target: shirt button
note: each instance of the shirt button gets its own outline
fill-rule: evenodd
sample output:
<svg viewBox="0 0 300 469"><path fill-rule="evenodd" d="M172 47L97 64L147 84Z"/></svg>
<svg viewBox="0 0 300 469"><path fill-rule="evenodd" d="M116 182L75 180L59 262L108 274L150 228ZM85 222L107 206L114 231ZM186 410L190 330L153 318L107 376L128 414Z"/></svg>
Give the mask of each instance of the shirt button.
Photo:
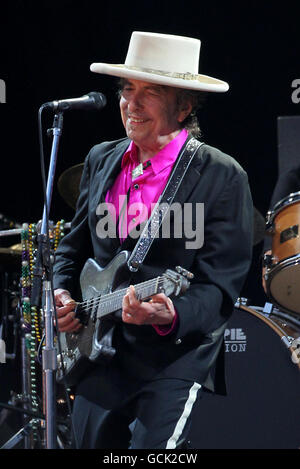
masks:
<svg viewBox="0 0 300 469"><path fill-rule="evenodd" d="M137 184L135 184L134 187L134 189L139 189L139 185Z"/></svg>
<svg viewBox="0 0 300 469"><path fill-rule="evenodd" d="M136 222L136 218L133 218L132 221L134 224Z"/></svg>
<svg viewBox="0 0 300 469"><path fill-rule="evenodd" d="M180 338L176 340L175 343L177 345L181 344L182 340Z"/></svg>

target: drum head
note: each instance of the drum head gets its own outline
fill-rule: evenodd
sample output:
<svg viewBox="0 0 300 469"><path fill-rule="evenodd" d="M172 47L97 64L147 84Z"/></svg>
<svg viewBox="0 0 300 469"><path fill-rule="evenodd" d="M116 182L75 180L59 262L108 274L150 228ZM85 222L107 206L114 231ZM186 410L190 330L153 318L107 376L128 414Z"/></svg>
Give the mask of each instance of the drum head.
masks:
<svg viewBox="0 0 300 469"><path fill-rule="evenodd" d="M195 409L190 436L192 448L207 449L263 449L279 449L300 448L300 375L299 364L293 363L291 352L284 344L279 335L266 323L258 317L242 309L235 309L225 333L225 356L227 383L227 396L215 395L205 391ZM298 330L295 335L300 335Z"/></svg>
<svg viewBox="0 0 300 469"><path fill-rule="evenodd" d="M270 298L281 308L294 313L300 314L300 261L298 258L298 262L288 261L282 263L275 267L271 272L270 279L268 283L268 290Z"/></svg>

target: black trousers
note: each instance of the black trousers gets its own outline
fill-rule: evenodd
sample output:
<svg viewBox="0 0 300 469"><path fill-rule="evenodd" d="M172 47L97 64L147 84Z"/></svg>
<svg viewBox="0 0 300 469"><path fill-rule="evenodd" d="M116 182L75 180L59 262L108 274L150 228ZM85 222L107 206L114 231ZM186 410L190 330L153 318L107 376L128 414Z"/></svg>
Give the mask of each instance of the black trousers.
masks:
<svg viewBox="0 0 300 469"><path fill-rule="evenodd" d="M116 382L110 372L110 380L95 375L88 378L79 389L76 396L73 409L73 422L75 433L73 440L75 448L96 449L122 449L126 448L137 449L169 449L180 448L188 438L193 409L201 391L201 385L190 381L178 379L157 379L133 386L130 380L119 382L119 376Z"/></svg>

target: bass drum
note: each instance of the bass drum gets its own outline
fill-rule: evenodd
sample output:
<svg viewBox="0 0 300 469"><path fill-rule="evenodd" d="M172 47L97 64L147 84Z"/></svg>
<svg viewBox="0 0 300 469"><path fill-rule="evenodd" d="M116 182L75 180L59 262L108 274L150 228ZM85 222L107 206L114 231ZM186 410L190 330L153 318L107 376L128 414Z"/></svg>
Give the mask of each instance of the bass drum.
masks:
<svg viewBox="0 0 300 469"><path fill-rule="evenodd" d="M227 396L217 395L204 391L194 413L190 436L191 447L198 449L293 449L300 448L300 319L278 311L268 315L262 313L262 308L241 306L235 309L225 332L225 356L227 387Z"/></svg>

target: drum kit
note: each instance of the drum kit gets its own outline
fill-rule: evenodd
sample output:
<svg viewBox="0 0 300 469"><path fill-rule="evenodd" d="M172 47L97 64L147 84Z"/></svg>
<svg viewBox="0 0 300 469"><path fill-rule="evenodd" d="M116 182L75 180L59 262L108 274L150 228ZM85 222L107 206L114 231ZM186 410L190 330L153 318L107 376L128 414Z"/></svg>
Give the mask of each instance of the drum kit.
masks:
<svg viewBox="0 0 300 469"><path fill-rule="evenodd" d="M205 409L201 408L199 419L202 423L207 416L208 425L201 426L206 431L202 434L198 427L191 433L193 448L275 447L300 446L300 424L299 405L290 412L289 403L299 395L300 387L300 288L296 288L300 275L300 243L299 239L300 207L300 192L291 195L278 203L267 215L266 221L256 208L253 214L254 225L253 244L260 244L267 232L272 238L272 255L267 259L266 284L270 302L261 307L248 306L246 300L239 299L225 333L226 370L229 384L228 395L223 405L222 397L206 396L207 402ZM0 249L0 273L2 297L2 308L0 316L0 375L9 388L16 387L16 391L2 391L0 397L0 425L5 434L0 434L0 447L4 449L18 448L33 449L45 447L45 419L43 379L41 365L41 349L44 343L44 327L43 309L39 310L30 306L30 289L36 249L36 239L40 224L31 223L21 225L0 216L0 239L18 236L21 242ZM57 392L57 443L59 448L69 448L71 444L70 410L65 401L73 398L72 389L68 389L68 397L58 385ZM78 164L65 171L58 180L58 191L69 206L75 210L83 164ZM62 220L48 227L54 252L69 225ZM275 409L267 405L272 394L276 396ZM8 424L13 420L14 429ZM211 441L209 428L211 424ZM222 435L219 441L217 434Z"/></svg>

